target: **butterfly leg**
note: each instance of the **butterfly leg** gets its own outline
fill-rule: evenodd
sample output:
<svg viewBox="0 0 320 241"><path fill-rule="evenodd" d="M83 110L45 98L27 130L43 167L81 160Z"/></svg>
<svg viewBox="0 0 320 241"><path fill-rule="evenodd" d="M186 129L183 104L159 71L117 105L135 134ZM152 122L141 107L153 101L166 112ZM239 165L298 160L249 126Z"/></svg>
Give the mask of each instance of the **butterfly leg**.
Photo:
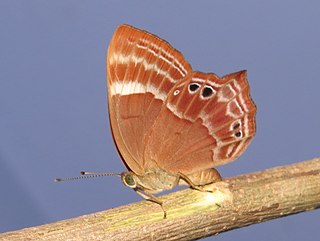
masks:
<svg viewBox="0 0 320 241"><path fill-rule="evenodd" d="M163 218L165 219L167 216L166 210L164 209L163 205L163 201L161 201L161 200L150 193L144 190L145 191L138 190L140 189L135 189L135 192L145 199L152 202L159 204L161 208L162 209L164 214Z"/></svg>
<svg viewBox="0 0 320 241"><path fill-rule="evenodd" d="M209 189L204 187L206 186L206 185L214 183L222 180L222 179L219 173L216 169L212 168L205 170L191 174L187 175L179 172L178 174L179 180L179 185L183 185L186 184L190 186L192 188L196 190L213 192L214 190Z"/></svg>
<svg viewBox="0 0 320 241"><path fill-rule="evenodd" d="M188 178L185 174L179 172L178 174L179 178L178 181L179 179L179 184L182 185L186 183L188 185L193 189L201 191L204 191L202 187L200 186L195 185L191 180L192 179ZM180 181L182 180L183 182Z"/></svg>

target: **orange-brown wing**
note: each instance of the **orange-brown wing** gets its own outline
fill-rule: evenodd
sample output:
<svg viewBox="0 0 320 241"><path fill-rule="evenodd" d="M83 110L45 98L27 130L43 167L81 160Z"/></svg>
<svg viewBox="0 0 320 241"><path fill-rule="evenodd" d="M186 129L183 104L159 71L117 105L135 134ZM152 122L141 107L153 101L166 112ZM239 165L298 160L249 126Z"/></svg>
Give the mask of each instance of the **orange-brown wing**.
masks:
<svg viewBox="0 0 320 241"><path fill-rule="evenodd" d="M148 136L145 153L145 160L154 160L159 167L172 173L181 172L185 174L189 174L193 173L227 163L236 159L246 148L252 139L255 133L255 118L256 108L250 96L248 83L246 79L246 72L242 71L220 78L213 74L207 74L195 72L183 81L174 86L165 102L165 106L160 113ZM148 162L144 164L148 167Z"/></svg>
<svg viewBox="0 0 320 241"><path fill-rule="evenodd" d="M154 123L169 92L173 86L191 73L191 67L185 60L181 53L174 49L165 41L151 34L127 25L122 25L115 31L108 49L107 62L108 96L110 121L114 139L119 152L126 166L135 173L140 175L144 173L143 158L145 143L145 135Z"/></svg>

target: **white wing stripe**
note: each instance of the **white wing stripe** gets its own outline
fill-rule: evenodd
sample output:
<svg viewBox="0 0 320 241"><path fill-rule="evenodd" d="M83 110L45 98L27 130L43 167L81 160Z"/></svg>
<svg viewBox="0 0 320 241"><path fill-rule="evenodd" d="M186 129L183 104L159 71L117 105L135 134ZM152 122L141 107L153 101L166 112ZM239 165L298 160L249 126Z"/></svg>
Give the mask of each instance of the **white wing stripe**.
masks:
<svg viewBox="0 0 320 241"><path fill-rule="evenodd" d="M153 85L147 84L149 85L144 85L144 84L133 81L126 80L128 81L115 82L111 83L110 87L109 85L111 95L120 95L124 96L134 94L139 94L150 93L154 95L156 100L157 99L163 100L166 98L167 94L164 92L162 92Z"/></svg>

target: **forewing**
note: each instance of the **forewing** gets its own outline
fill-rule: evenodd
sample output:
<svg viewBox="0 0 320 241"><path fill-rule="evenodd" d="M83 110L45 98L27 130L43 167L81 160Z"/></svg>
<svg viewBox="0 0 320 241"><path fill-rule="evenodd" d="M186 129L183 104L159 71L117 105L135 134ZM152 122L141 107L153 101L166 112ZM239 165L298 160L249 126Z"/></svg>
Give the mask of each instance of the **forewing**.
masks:
<svg viewBox="0 0 320 241"><path fill-rule="evenodd" d="M127 25L121 25L115 32L108 49L107 62L108 97L110 121L114 139L120 154L128 168L138 174L144 174L143 156L145 144L145 135L154 123L168 94L174 85L188 76L191 72L191 67L185 60L181 53L174 49L165 41L147 32L132 27Z"/></svg>

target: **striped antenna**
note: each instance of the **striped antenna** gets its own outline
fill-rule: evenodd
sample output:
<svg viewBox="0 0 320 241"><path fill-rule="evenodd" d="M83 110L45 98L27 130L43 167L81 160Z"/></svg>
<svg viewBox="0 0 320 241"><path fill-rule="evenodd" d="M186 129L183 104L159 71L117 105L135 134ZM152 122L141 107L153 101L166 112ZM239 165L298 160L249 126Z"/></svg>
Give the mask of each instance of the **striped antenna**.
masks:
<svg viewBox="0 0 320 241"><path fill-rule="evenodd" d="M108 172L91 172L83 171L79 174L82 175L77 177L63 178L58 178L54 179L55 182L72 181L83 179L96 178L96 177L113 176L121 176L121 174Z"/></svg>

